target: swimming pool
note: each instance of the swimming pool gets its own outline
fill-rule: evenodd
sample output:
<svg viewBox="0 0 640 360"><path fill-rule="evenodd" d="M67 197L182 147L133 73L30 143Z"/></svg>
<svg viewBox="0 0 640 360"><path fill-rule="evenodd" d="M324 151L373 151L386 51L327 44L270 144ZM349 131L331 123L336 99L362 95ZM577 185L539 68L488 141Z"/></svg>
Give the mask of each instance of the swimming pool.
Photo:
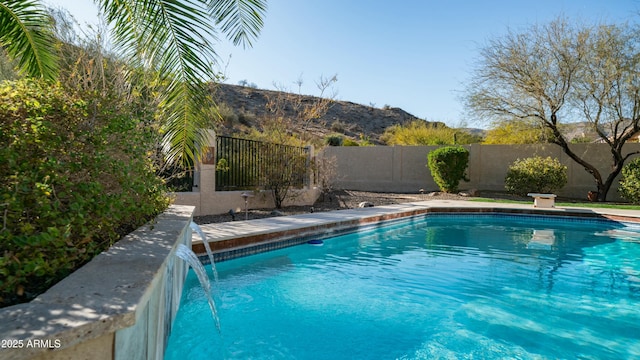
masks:
<svg viewBox="0 0 640 360"><path fill-rule="evenodd" d="M221 324L220 334L216 329L203 293L194 275L189 275L166 352L166 359L247 359L353 359L574 358L595 359L640 357L640 228L616 222L513 215L432 215L324 240L324 246L301 245L223 262L217 265L219 283L213 287Z"/></svg>

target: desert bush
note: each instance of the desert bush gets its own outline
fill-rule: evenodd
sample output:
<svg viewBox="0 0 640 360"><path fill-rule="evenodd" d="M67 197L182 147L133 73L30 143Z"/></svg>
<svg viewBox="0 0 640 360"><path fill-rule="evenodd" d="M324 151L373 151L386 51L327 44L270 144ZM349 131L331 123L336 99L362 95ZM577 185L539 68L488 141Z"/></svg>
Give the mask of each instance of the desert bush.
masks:
<svg viewBox="0 0 640 360"><path fill-rule="evenodd" d="M331 130L335 132L342 133L344 133L346 129L346 125L344 122L337 120L331 124Z"/></svg>
<svg viewBox="0 0 640 360"><path fill-rule="evenodd" d="M248 126L252 126L256 121L256 116L254 113L246 112L240 112L240 114L238 114L238 122L243 125Z"/></svg>
<svg viewBox="0 0 640 360"><path fill-rule="evenodd" d="M640 204L640 158L635 158L622 168L618 191L623 198L635 204Z"/></svg>
<svg viewBox="0 0 640 360"><path fill-rule="evenodd" d="M486 136L483 142L485 144L537 144L550 142L549 139L553 138L553 134L547 129L541 129L540 126L531 121L515 119L492 122L492 127L486 132Z"/></svg>
<svg viewBox="0 0 640 360"><path fill-rule="evenodd" d="M431 123L421 120L415 120L403 125L397 124L387 128L379 139L388 145L424 145L428 146L437 145L448 145L477 143L480 141L479 137L436 123Z"/></svg>
<svg viewBox="0 0 640 360"><path fill-rule="evenodd" d="M239 121L239 117L231 107L225 103L220 103L217 107L215 112L217 113L219 117L226 126L231 128Z"/></svg>
<svg viewBox="0 0 640 360"><path fill-rule="evenodd" d="M0 213L2 220L0 241L0 306L27 301L39 294L105 249L122 236L143 224L168 206L164 184L155 174L150 158L155 149L157 135L151 128L108 101L92 106L78 96L71 95L58 86L36 81L19 81L0 83Z"/></svg>
<svg viewBox="0 0 640 360"><path fill-rule="evenodd" d="M317 156L314 162L314 169L318 186L321 190L321 195L324 202L327 198L331 199L330 195L332 191L336 189L336 185L339 178L338 173L338 164L336 156L326 156L326 154L322 154Z"/></svg>
<svg viewBox="0 0 640 360"><path fill-rule="evenodd" d="M342 146L360 146L360 144L356 141L350 138L344 138L343 143L342 141Z"/></svg>
<svg viewBox="0 0 640 360"><path fill-rule="evenodd" d="M325 143L330 146L342 146L344 141L344 136L335 134L331 135L327 135L325 139Z"/></svg>
<svg viewBox="0 0 640 360"><path fill-rule="evenodd" d="M359 143L358 141L359 146L374 146L374 143L370 140L369 136L366 136L362 134L359 134Z"/></svg>
<svg viewBox="0 0 640 360"><path fill-rule="evenodd" d="M525 195L530 192L548 193L552 193L560 189L566 185L567 181L567 167L561 164L558 159L553 159L550 157L545 158L538 156L534 157L516 160L509 168L505 180L505 187L508 192L520 195Z"/></svg>
<svg viewBox="0 0 640 360"><path fill-rule="evenodd" d="M468 166L469 156L469 151L464 148L455 146L448 146L439 148L428 153L428 167L434 180L439 187L441 191L449 193L457 192L460 180L469 181L465 174Z"/></svg>

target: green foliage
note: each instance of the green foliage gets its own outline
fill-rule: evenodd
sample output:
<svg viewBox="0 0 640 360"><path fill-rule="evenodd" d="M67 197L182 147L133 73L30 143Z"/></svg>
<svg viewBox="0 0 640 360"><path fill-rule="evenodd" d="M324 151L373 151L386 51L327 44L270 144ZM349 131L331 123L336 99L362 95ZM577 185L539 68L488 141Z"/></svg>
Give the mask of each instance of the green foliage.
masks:
<svg viewBox="0 0 640 360"><path fill-rule="evenodd" d="M281 144L296 146L301 146L305 144L298 134L296 134L290 131L291 125L286 118L279 117L277 118L271 118L265 119L262 123L262 129L252 127L248 133L244 135L244 137L251 140Z"/></svg>
<svg viewBox="0 0 640 360"><path fill-rule="evenodd" d="M328 135L325 139L325 143L330 146L342 146L344 142L344 136L336 134L331 134L333 135Z"/></svg>
<svg viewBox="0 0 640 360"><path fill-rule="evenodd" d="M155 173L164 180L167 190L173 192L190 192L193 190L194 180L193 175L194 173L192 168L187 169L178 165L174 165L164 164L168 166Z"/></svg>
<svg viewBox="0 0 640 360"><path fill-rule="evenodd" d="M508 192L520 195L525 195L530 192L545 193L552 193L560 189L566 185L567 181L567 167L561 164L558 159L553 159L550 157L545 158L537 156L535 157L516 160L509 168L505 180L505 187Z"/></svg>
<svg viewBox="0 0 640 360"><path fill-rule="evenodd" d="M456 146L448 146L439 148L428 153L428 167L434 180L439 187L441 191L449 193L457 192L460 180L469 181L465 174L468 166L469 156L469 151L464 148Z"/></svg>
<svg viewBox="0 0 640 360"><path fill-rule="evenodd" d="M404 125L394 125L386 129L384 134L379 138L388 145L443 145L466 144L476 143L480 141L479 137L438 124L433 124L420 120L415 120Z"/></svg>
<svg viewBox="0 0 640 360"><path fill-rule="evenodd" d="M106 101L91 106L83 99L63 91L60 87L33 81L19 81L0 83L0 213L3 217L0 240L0 306L28 300L40 293L106 248L123 235L138 227L166 208L169 202L162 181L156 177L150 158L154 153L157 134L115 103Z"/></svg>
<svg viewBox="0 0 640 360"><path fill-rule="evenodd" d="M588 144L593 142L593 139L586 136L579 136L572 138L570 141L570 143L575 144Z"/></svg>
<svg viewBox="0 0 640 360"><path fill-rule="evenodd" d="M223 158L222 158L220 159L219 159L216 165L216 171L224 172L228 172L230 169L227 159Z"/></svg>
<svg viewBox="0 0 640 360"><path fill-rule="evenodd" d="M483 144L531 144L546 143L551 136L552 136L549 129L541 129L540 126L528 121L515 119L507 121L500 121L493 123L492 128L487 131Z"/></svg>
<svg viewBox="0 0 640 360"><path fill-rule="evenodd" d="M225 125L230 128L234 126L239 121L239 117L231 107L225 103L220 103L217 107L216 111L219 117Z"/></svg>
<svg viewBox="0 0 640 360"><path fill-rule="evenodd" d="M369 137L362 134L359 134L359 146L374 146L374 143L371 142Z"/></svg>
<svg viewBox="0 0 640 360"><path fill-rule="evenodd" d="M212 101L208 82L220 78L215 66L218 58L211 41L220 33L225 35L236 45L251 45L263 26L263 18L267 8L265 0L216 1L173 1L157 0L143 1L125 0L121 1L101 0L96 2L112 32L110 37L121 58L154 71L158 77L154 90L160 98L158 118L162 118L165 126L163 130L166 161L187 167L198 155L197 150L207 141L207 133L201 130L212 126L207 112ZM55 41L51 35L51 21L40 0L5 0L0 3L0 44L19 65L20 70L30 76L56 80L57 61Z"/></svg>
<svg viewBox="0 0 640 360"><path fill-rule="evenodd" d="M640 158L635 158L621 169L621 178L618 190L621 196L625 199L635 204L640 204Z"/></svg>
<svg viewBox="0 0 640 360"><path fill-rule="evenodd" d="M361 135L359 141L357 141L340 134L330 134L325 137L324 144L330 146L373 146L373 145L368 138Z"/></svg>
<svg viewBox="0 0 640 360"><path fill-rule="evenodd" d="M50 80L55 78L57 71L57 65L55 51L55 47L51 46L53 39L50 18L42 5L36 1L14 0L5 0L0 3L0 44L7 52L11 58L17 60L20 71L26 75Z"/></svg>
<svg viewBox="0 0 640 360"><path fill-rule="evenodd" d="M7 80L14 80L18 78L18 75L16 71L17 67L17 63L9 58L4 50L0 48L0 81Z"/></svg>
<svg viewBox="0 0 640 360"><path fill-rule="evenodd" d="M360 144L356 141L352 139L348 138L345 138L343 141L342 146L360 146Z"/></svg>

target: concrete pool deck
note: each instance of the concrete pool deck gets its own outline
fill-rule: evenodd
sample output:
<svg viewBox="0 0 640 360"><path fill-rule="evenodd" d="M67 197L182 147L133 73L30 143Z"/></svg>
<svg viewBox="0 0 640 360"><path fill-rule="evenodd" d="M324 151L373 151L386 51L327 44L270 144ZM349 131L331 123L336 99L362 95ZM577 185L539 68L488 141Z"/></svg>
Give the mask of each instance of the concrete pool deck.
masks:
<svg viewBox="0 0 640 360"><path fill-rule="evenodd" d="M209 242L212 251L216 256L216 261L223 260L291 245L303 242L309 237L321 235L326 237L375 223L431 213L487 213L526 214L556 216L564 216L630 222L640 222L640 211L619 209L566 207L562 206L551 208L536 208L531 204L500 203L453 200L430 200L408 203L343 210L276 217L254 220L206 224L200 225ZM200 257L206 254L202 240L194 234L193 249ZM288 239L292 243L285 243ZM273 245L276 241L280 245Z"/></svg>

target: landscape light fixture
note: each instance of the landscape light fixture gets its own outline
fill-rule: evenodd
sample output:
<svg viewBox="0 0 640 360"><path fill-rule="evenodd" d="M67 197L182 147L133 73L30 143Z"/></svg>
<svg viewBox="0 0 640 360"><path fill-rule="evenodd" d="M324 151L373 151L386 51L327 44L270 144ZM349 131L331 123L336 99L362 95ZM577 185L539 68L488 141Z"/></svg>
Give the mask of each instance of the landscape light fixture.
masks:
<svg viewBox="0 0 640 360"><path fill-rule="evenodd" d="M244 200L245 204L245 220L248 220L248 198L253 196L253 195L247 192L243 192L242 191L241 196Z"/></svg>

